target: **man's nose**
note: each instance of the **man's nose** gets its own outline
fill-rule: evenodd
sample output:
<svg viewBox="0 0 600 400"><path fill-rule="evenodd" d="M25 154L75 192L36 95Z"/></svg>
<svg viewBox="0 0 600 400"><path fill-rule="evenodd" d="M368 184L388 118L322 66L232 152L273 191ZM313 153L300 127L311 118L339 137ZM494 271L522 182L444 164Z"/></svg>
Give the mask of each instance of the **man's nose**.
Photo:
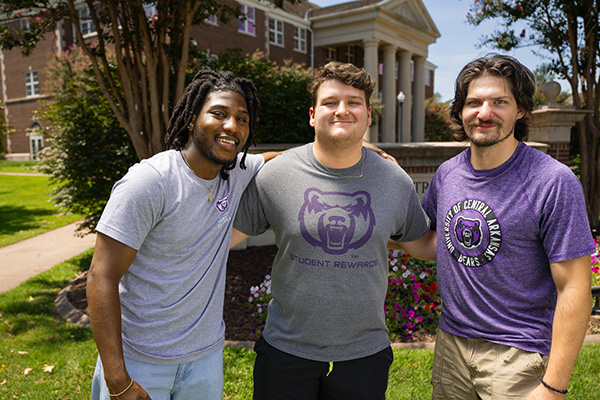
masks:
<svg viewBox="0 0 600 400"><path fill-rule="evenodd" d="M479 119L483 120L487 120L493 118L494 114L493 110L489 102L485 101L487 102L483 102L479 110L478 115Z"/></svg>
<svg viewBox="0 0 600 400"><path fill-rule="evenodd" d="M234 116L229 116L231 117L226 118L223 125L223 128L229 132L233 133L237 132L238 125L238 121L237 120Z"/></svg>
<svg viewBox="0 0 600 400"><path fill-rule="evenodd" d="M335 113L338 115L345 115L347 112L348 111L346 103L344 101L340 101L338 104L337 108Z"/></svg>

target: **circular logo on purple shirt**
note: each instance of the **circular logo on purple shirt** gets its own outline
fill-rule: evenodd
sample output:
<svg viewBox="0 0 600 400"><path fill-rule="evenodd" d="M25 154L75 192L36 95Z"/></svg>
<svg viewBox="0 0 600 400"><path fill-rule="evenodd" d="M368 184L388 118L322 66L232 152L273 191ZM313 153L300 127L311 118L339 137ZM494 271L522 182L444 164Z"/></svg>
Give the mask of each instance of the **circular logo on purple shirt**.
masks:
<svg viewBox="0 0 600 400"><path fill-rule="evenodd" d="M485 266L494 260L499 252L502 244L502 231L501 226L493 209L484 201L477 199L465 199L454 204L447 212L444 223L444 238L447 249L456 261L467 268L477 268Z"/></svg>

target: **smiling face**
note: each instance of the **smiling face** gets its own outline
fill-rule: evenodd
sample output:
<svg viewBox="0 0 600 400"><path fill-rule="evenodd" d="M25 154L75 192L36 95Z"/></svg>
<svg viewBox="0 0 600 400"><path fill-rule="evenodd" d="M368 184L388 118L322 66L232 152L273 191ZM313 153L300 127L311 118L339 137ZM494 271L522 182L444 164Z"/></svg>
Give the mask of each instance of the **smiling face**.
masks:
<svg viewBox="0 0 600 400"><path fill-rule="evenodd" d="M322 144L328 143L337 145L361 143L366 130L371 123L371 107L367 107L364 91L343 83L335 78L322 83L318 90L316 99L315 106L310 108L310 125L315 128L316 140Z"/></svg>
<svg viewBox="0 0 600 400"><path fill-rule="evenodd" d="M234 91L217 91L209 94L196 120L191 136L191 140L201 156L211 163L221 166L232 163L236 160L237 154L241 151L249 136L249 115L246 102L242 95Z"/></svg>
<svg viewBox="0 0 600 400"><path fill-rule="evenodd" d="M473 145L480 147L489 147L505 141L510 138L514 138L513 134L516 121L522 117L525 113L517 104L509 83L505 78L498 76L485 74L470 83L464 105L460 114L465 132Z"/></svg>

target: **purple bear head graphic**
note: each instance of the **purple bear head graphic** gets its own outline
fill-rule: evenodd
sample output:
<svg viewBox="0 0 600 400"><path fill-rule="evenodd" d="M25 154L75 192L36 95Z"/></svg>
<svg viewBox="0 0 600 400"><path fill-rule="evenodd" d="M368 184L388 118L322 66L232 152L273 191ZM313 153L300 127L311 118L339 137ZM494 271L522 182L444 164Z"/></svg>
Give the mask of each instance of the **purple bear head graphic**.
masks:
<svg viewBox="0 0 600 400"><path fill-rule="evenodd" d="M305 240L313 246L320 247L328 254L345 254L349 249L358 248L368 241L375 225L375 217L370 205L371 200L368 192L360 191L354 193L332 192L324 192L314 188L310 188L305 191L304 202L298 216L301 232Z"/></svg>
<svg viewBox="0 0 600 400"><path fill-rule="evenodd" d="M462 217L459 217L455 227L456 235L461 244L467 248L476 247L480 243L482 236L481 225L481 221Z"/></svg>

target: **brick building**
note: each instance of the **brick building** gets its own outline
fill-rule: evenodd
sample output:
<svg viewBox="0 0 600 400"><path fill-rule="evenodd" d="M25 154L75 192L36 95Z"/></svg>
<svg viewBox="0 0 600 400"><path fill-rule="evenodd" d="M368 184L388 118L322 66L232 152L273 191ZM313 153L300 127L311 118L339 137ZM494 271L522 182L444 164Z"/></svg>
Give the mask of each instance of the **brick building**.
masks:
<svg viewBox="0 0 600 400"><path fill-rule="evenodd" d="M285 2L280 8L265 0L223 0L233 5L237 3L246 17L242 20L231 20L225 25L215 17L207 19L205 24L193 28L191 35L196 46L216 55L228 48L240 48L243 54L250 54L259 49L280 65L287 58L315 69L331 60L350 62L367 70L378 82L375 94L384 105L381 123L366 135L372 142L418 142L424 140L424 99L433 96L434 66L427 62L428 48L440 35L421 0L359 0L322 8L307 1L295 5ZM23 57L18 49L0 52L0 99L5 106L5 114L8 124L14 131L5 144L8 159L32 159L44 145L42 137L35 133L36 128L43 128L43 121L38 121L33 111L39 107L38 100L50 98L44 94L45 70L48 63L53 57L74 44L73 28L69 22L63 20L52 34L44 38L30 57ZM82 22L82 30L92 37L96 31L90 22ZM400 104L397 99L401 92L406 100ZM84 15L87 10L82 8L80 12Z"/></svg>

